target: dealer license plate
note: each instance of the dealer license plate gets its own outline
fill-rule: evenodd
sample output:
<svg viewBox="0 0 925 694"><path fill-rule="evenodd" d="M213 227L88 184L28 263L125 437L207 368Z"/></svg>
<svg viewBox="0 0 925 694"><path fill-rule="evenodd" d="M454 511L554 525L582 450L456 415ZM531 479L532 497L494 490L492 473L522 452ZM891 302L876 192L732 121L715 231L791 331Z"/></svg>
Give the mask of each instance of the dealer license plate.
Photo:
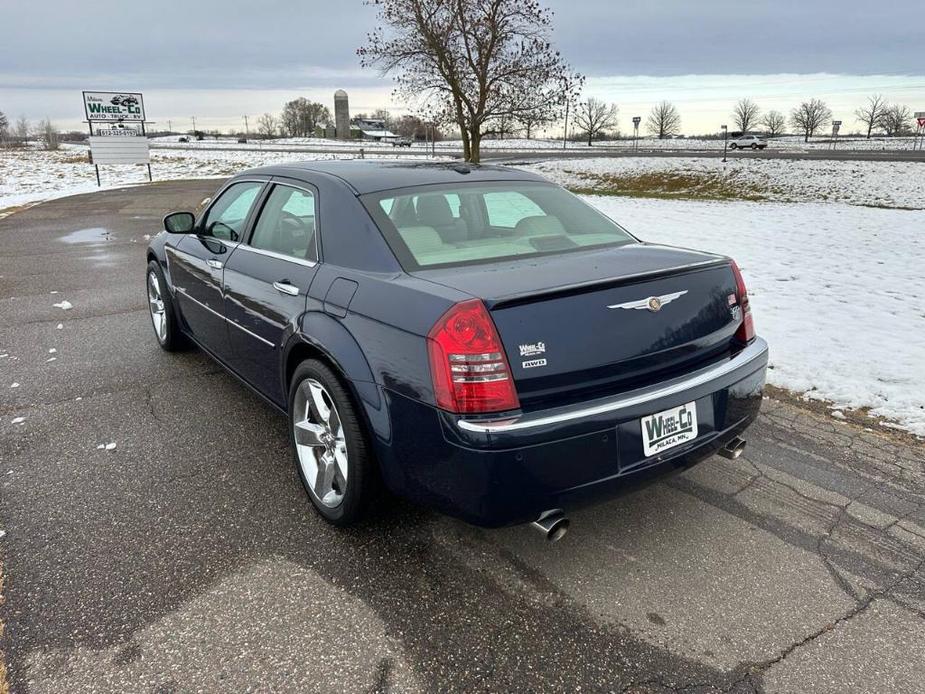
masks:
<svg viewBox="0 0 925 694"><path fill-rule="evenodd" d="M698 434L697 424L696 403L692 402L641 418L643 448L645 457L653 456L696 438Z"/></svg>

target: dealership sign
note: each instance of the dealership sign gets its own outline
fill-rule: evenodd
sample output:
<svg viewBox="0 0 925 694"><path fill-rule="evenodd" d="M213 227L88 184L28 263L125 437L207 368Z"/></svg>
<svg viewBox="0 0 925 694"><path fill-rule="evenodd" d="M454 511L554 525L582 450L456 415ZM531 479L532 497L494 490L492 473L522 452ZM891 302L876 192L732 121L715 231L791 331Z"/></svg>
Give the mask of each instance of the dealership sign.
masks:
<svg viewBox="0 0 925 694"><path fill-rule="evenodd" d="M144 107L142 94L138 93L118 92L94 92L84 91L83 96L86 116L88 122L119 122L128 121L141 122L145 121Z"/></svg>

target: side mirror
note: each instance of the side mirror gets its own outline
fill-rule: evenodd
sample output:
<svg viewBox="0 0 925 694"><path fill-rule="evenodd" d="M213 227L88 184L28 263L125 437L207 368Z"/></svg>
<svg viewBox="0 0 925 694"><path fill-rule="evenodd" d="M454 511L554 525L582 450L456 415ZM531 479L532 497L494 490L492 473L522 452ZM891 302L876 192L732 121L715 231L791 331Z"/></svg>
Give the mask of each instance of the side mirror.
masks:
<svg viewBox="0 0 925 694"><path fill-rule="evenodd" d="M169 233L182 234L187 234L193 231L195 224L195 218L193 214L189 212L175 212L165 216L163 221L165 230Z"/></svg>

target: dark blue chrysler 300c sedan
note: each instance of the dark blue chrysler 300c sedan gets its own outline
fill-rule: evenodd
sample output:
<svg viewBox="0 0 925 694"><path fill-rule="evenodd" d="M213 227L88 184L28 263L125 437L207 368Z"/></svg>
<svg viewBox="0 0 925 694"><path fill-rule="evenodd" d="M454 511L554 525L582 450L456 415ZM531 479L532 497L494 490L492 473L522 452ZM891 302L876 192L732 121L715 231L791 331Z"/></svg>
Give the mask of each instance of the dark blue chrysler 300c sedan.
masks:
<svg viewBox="0 0 925 694"><path fill-rule="evenodd" d="M229 180L198 217L181 211L165 217L165 231L150 240L146 284L154 332L161 346L170 351L192 341L289 418L294 463L313 504L325 519L341 526L359 519L380 487L478 525L493 526L534 521L554 540L565 531L567 509L612 497L716 453L736 458L745 443L739 436L758 414L768 357L766 342L755 335L745 283L734 261L721 256L642 242L575 196L533 174L502 167L395 162L343 161L297 163L250 170Z"/></svg>

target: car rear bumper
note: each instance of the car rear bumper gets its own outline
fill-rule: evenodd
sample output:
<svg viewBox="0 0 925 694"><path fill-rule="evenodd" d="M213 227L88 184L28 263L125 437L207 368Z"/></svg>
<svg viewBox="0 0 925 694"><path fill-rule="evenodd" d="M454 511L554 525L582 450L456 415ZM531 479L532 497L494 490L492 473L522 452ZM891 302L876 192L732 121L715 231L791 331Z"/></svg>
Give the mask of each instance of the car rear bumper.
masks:
<svg viewBox="0 0 925 694"><path fill-rule="evenodd" d="M377 447L387 485L396 493L472 523L492 527L534 520L541 512L554 508L569 509L615 496L692 465L714 453L742 431L758 416L768 360L768 346L760 337L732 358L673 380L610 398L503 419L464 419L386 390L390 424L387 442L379 435ZM691 402L697 402L698 438L649 458L643 456L640 417Z"/></svg>

